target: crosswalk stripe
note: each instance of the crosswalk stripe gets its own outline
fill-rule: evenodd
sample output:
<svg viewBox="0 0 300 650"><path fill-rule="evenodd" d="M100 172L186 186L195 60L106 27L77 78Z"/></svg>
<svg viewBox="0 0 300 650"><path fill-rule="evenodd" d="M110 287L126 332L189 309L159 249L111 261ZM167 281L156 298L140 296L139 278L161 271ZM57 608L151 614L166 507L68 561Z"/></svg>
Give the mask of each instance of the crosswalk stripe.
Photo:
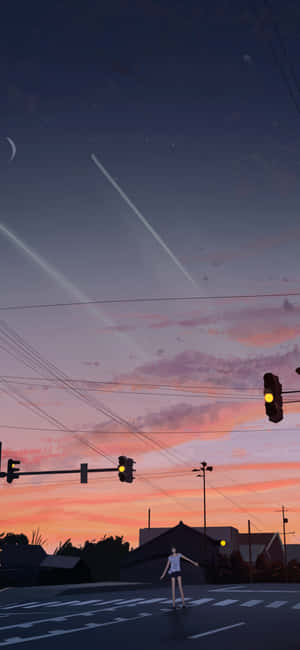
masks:
<svg viewBox="0 0 300 650"><path fill-rule="evenodd" d="M265 607L270 608L277 608L281 606L282 605L286 604L289 601L273 601L273 602L265 606Z"/></svg>
<svg viewBox="0 0 300 650"><path fill-rule="evenodd" d="M171 599L165 599L165 604L170 604L174 601ZM180 599L179 597L175 599L175 603L181 602L181 597ZM192 599L188 597L186 598L185 596L185 601L191 600Z"/></svg>
<svg viewBox="0 0 300 650"><path fill-rule="evenodd" d="M122 600L117 603L114 604L119 605L125 605L130 603L134 603L139 601L143 601L145 599L141 598L133 598L131 599L126 599ZM104 605L105 605L109 603L113 603L115 601L107 601L102 603Z"/></svg>
<svg viewBox="0 0 300 650"><path fill-rule="evenodd" d="M82 601L76 600L72 601L63 601L55 602L47 604L47 607L51 608L52 607L57 607L58 604L62 606L67 605L78 605L82 604Z"/></svg>
<svg viewBox="0 0 300 650"><path fill-rule="evenodd" d="M165 599L163 598L151 598L153 599L145 600L142 602L136 604L143 604L141 605L154 603L156 602L165 601Z"/></svg>
<svg viewBox="0 0 300 650"><path fill-rule="evenodd" d="M100 599L89 600L79 601L78 600L78 604L82 605L93 604L98 604L102 603L103 605L103 601L104 600Z"/></svg>
<svg viewBox="0 0 300 650"><path fill-rule="evenodd" d="M55 604L57 605L61 603L61 601L50 601L46 602L39 602L35 604L29 604L31 605L25 604L21 605L24 609L28 609L35 608L42 606L50 606Z"/></svg>
<svg viewBox="0 0 300 650"><path fill-rule="evenodd" d="M22 606L23 605L19 603L17 604L4 607L1 608L4 610L8 610ZM37 604L38 604L38 601L37 601L32 601L32 605L33 603L34 602ZM23 603L26 604L28 603Z"/></svg>
<svg viewBox="0 0 300 650"><path fill-rule="evenodd" d="M225 599L225 600L214 603L213 607L214 606L226 606L240 601L233 599Z"/></svg>
<svg viewBox="0 0 300 650"><path fill-rule="evenodd" d="M193 606L203 604L216 599L213 598L203 598L196 600L192 600L190 604L191 605Z"/></svg>
<svg viewBox="0 0 300 650"><path fill-rule="evenodd" d="M263 600L250 600L240 604L242 605L240 606L251 607L256 605L256 604L264 602Z"/></svg>

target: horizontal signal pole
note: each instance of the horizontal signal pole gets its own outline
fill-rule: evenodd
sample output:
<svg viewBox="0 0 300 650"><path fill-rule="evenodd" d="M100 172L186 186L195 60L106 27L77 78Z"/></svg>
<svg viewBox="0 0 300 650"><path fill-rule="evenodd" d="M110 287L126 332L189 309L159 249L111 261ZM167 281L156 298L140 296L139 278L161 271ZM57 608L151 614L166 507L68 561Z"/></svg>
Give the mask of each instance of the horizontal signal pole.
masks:
<svg viewBox="0 0 300 650"><path fill-rule="evenodd" d="M45 471L23 472L18 472L18 476L23 475L33 475L54 474L58 474L77 473L81 474L81 470L80 469L78 470L67 470ZM91 472L117 472L119 468L109 468L105 469L89 469L86 471ZM4 477L8 474L5 472L0 472L0 477Z"/></svg>

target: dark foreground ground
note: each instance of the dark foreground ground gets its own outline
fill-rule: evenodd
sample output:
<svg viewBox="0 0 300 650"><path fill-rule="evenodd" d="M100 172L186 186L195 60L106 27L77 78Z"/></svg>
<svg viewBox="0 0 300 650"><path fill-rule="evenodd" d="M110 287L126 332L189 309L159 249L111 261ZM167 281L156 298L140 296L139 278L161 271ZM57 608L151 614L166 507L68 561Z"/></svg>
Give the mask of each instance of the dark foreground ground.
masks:
<svg viewBox="0 0 300 650"><path fill-rule="evenodd" d="M300 585L279 584L209 585L183 585L187 608L183 610L177 593L178 610L172 611L170 583L166 582L157 586L141 584L130 585L114 583L79 585L9 588L0 591L0 648L22 646L28 650L41 648L56 650L98 648L142 650L165 650L189 648L220 650L300 650Z"/></svg>

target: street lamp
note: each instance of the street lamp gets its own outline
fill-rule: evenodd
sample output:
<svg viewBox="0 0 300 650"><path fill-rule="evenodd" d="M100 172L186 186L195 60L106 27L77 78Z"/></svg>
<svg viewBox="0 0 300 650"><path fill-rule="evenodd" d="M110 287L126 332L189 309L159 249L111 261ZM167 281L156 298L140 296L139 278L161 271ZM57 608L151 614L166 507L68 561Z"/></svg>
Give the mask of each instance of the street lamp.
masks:
<svg viewBox="0 0 300 650"><path fill-rule="evenodd" d="M201 465L200 469L194 469L191 471L197 471L197 472L202 470L203 474L200 474L196 475L200 477L202 476L203 478L203 489L204 509L204 534L206 537L206 492L205 475L206 471L213 471L213 467L211 466L207 466L207 464L204 460L201 464Z"/></svg>

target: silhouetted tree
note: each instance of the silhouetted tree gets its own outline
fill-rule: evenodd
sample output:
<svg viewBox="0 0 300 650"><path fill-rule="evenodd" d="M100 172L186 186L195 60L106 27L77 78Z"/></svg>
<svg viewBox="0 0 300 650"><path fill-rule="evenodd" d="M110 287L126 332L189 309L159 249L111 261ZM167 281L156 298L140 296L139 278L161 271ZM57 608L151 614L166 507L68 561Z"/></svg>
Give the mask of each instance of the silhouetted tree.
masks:
<svg viewBox="0 0 300 650"><path fill-rule="evenodd" d="M56 555L63 555L80 556L81 554L81 548L74 547L71 542L71 538L68 538L64 543L60 542L58 546L55 550L53 554Z"/></svg>
<svg viewBox="0 0 300 650"><path fill-rule="evenodd" d="M105 535L102 540L100 540L95 544L87 541L83 547L81 557L90 569L93 580L118 580L120 576L120 566L122 561L129 554L129 542L123 542L123 536L109 537Z"/></svg>
<svg viewBox="0 0 300 650"><path fill-rule="evenodd" d="M36 531L34 530L33 529L31 541L30 543L33 545L40 545L42 546L47 543L47 540L42 538L41 534L38 532L39 530L38 528Z"/></svg>
<svg viewBox="0 0 300 650"><path fill-rule="evenodd" d="M29 542L27 536L21 533L20 534L12 533L8 532L10 533L1 533L0 536L0 546L2 549L5 545L9 544L16 545L27 545Z"/></svg>

